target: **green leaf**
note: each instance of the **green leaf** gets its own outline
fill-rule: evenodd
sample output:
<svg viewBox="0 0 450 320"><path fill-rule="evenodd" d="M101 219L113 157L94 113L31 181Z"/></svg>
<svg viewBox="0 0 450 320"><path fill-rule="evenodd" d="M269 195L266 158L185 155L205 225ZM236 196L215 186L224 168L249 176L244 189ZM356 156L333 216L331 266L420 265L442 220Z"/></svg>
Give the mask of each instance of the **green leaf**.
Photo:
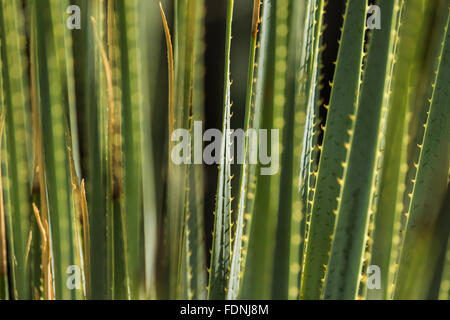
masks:
<svg viewBox="0 0 450 320"><path fill-rule="evenodd" d="M73 290L67 286L67 277L66 272L68 268L75 265L81 268L81 260L77 252L77 230L74 222L76 218L72 193L72 185L69 154L70 144L68 116L68 103L67 82L65 56L61 53L65 51L64 17L61 13L62 2L51 0L37 3L35 9L36 24L37 70L36 74L39 78L38 83L39 106L40 110L45 162L48 192L54 273L55 299L64 299L79 298L83 295L81 290Z"/></svg>
<svg viewBox="0 0 450 320"><path fill-rule="evenodd" d="M93 299L103 299L110 296L108 280L112 266L107 257L107 203L109 195L106 184L109 173L107 161L107 124L107 91L104 68L99 48L96 39L96 32L101 41L105 43L105 1L80 1L73 3L80 6L82 16L81 17L82 32L73 32L74 54L76 99L80 129L79 131L80 151L84 156L80 159L83 172L83 176L86 180L86 194L89 214L90 236L90 268L91 288L87 295ZM97 31L91 22L91 16L97 21Z"/></svg>
<svg viewBox="0 0 450 320"><path fill-rule="evenodd" d="M393 59L393 48L396 32L389 32L395 24L395 8L399 4L395 1L382 1L379 8L383 14L381 29L372 31L369 54L364 72L364 77L350 145L349 157L346 163L340 202L338 208L336 227L326 280L325 299L353 299L357 297L361 273L365 259L365 251L370 218L372 211L371 207L379 158L378 151L382 136L382 120L386 112L386 98L385 92L389 89Z"/></svg>
<svg viewBox="0 0 450 320"><path fill-rule="evenodd" d="M119 36L119 47L127 49L120 49L121 67L123 134L123 158L124 204L122 216L126 241L125 248L125 253L127 257L127 271L130 277L130 286L131 298L137 298L139 293L141 264L142 259L140 254L141 242L142 198L141 131L141 118L143 105L141 75L141 48L138 43L138 4L136 0L117 1Z"/></svg>
<svg viewBox="0 0 450 320"><path fill-rule="evenodd" d="M231 109L231 92L230 69L231 38L232 36L232 23L234 4L234 0L229 0L228 3L226 29L224 93L224 106L222 135L218 181L216 198L215 217L213 237L213 243L210 268L210 274L208 288L208 298L214 300L220 300L225 299L231 264L231 203L232 199L231 194L231 143L230 139L231 135L230 131Z"/></svg>
<svg viewBox="0 0 450 320"><path fill-rule="evenodd" d="M243 274L240 286L239 299L258 299L270 297L270 283L272 276L270 268L273 251L273 234L275 225L273 212L269 211L271 177L259 175L257 171L261 169L260 165L250 165L248 177L249 181L244 204L244 214L243 233L247 248L242 251L243 255L241 269ZM274 44L274 27L273 18L275 14L275 7L272 1L263 1L260 46L258 52L256 78L254 113L255 117L252 127L256 129L270 129L272 125L273 113L272 109L273 101ZM255 179L251 179L254 174ZM246 217L245 213L249 213Z"/></svg>
<svg viewBox="0 0 450 320"><path fill-rule="evenodd" d="M189 288L187 297L191 299L205 299L207 294L206 287L207 280L204 230L203 211L203 166L193 164L193 157L195 152L200 152L202 151L192 149L191 162L187 169L186 212L185 232L187 263L188 286ZM203 26L205 13L204 0L197 0L188 2L189 17L188 15L188 27L186 33L188 43L187 50L193 51L186 56L190 59L185 61L190 64L190 78L186 77L186 81L190 84L187 91L190 103L189 125L191 137L193 133L194 121L203 121L204 117L203 84L204 52L205 48L204 41L204 28Z"/></svg>
<svg viewBox="0 0 450 320"><path fill-rule="evenodd" d="M234 235L232 258L227 295L227 299L232 300L237 298L240 290L243 261L245 258L245 253L248 249L248 242L245 238L246 229L244 225L247 215L247 223L252 211L253 205L248 201L250 200L248 194L250 186L256 178L254 167L256 165L249 164L250 151L249 149L250 137L246 135L242 151L244 163L241 166L239 194L238 214L236 224L236 229ZM256 118L260 117L255 112L255 96L253 92L254 85L259 80L255 75L255 70L256 48L257 44L260 19L260 14L261 2L258 0L254 0L253 5L253 11L251 31L250 50L248 71L247 78L247 86L245 112L245 129L247 133L249 129L254 129L260 125L254 123Z"/></svg>
<svg viewBox="0 0 450 320"><path fill-rule="evenodd" d="M301 287L301 299L317 299L321 297L323 285L329 258L335 222L344 170L342 165L347 159L347 150L350 137L348 132L352 127L358 101L366 17L366 3L358 0L348 0L347 6L334 78L324 138L320 160L311 216L310 229L308 235Z"/></svg>
<svg viewBox="0 0 450 320"><path fill-rule="evenodd" d="M406 188L406 153L408 139L407 134L407 126L410 116L410 107L414 92L409 89L415 87L417 61L420 55L416 42L422 29L424 4L422 0L412 0L407 4L402 0L399 22L398 40L396 50L394 72L390 92L389 107L384 134L386 138L379 151L383 153L382 168L375 215L375 229L373 237L372 264L379 266L381 271L382 298L391 298L398 251L400 244L400 234L403 206L401 205Z"/></svg>
<svg viewBox="0 0 450 320"><path fill-rule="evenodd" d="M0 165L0 300L5 300L9 299L8 267L7 246L6 224L5 213L5 208L3 192L3 180L2 169ZM2 146L3 138L4 116L3 94L3 90L0 90L0 107L2 115L0 126L0 161L2 161L2 157L3 151ZM0 59L0 88L3 88L2 81L2 63Z"/></svg>
<svg viewBox="0 0 450 320"><path fill-rule="evenodd" d="M138 1L138 17L139 45L141 49L140 62L143 70L149 70L140 74L140 89L142 97L141 120L142 185L143 195L143 229L144 235L143 252L145 263L145 293L147 298L156 298L157 280L156 269L157 263L158 235L158 231L160 227L158 214L157 191L157 185L155 164L157 156L152 152L155 145L155 140L152 134L153 124L154 118L152 112L153 105L152 100L153 96L156 95L155 90L142 90L142 88L150 88L155 80L158 81L158 75L149 71L152 65L160 61L157 59L149 59L146 57L156 57L161 46L156 45L157 41L161 39L161 30L154 25L160 25L158 6L156 2L152 1Z"/></svg>
<svg viewBox="0 0 450 320"><path fill-rule="evenodd" d="M9 254L15 263L11 264L12 285L13 299L27 299L31 298L30 277L30 271L27 265L27 246L30 230L31 207L29 200L31 186L29 149L27 136L28 132L29 100L26 70L23 33L24 29L24 18L22 9L19 3L15 1L2 1L0 8L1 32L0 36L2 44L1 48L3 85L2 89L3 93L5 118L4 143L5 147L3 155L5 165L2 179L5 197L6 219L8 239Z"/></svg>
<svg viewBox="0 0 450 320"><path fill-rule="evenodd" d="M299 52L300 65L296 76L298 81L294 110L295 119L292 119L293 123L293 150L291 155L293 159L292 180L291 233L290 238L289 299L299 299L304 243L306 232L306 215L308 203L310 167L313 161L311 149L314 142L315 131L313 123L314 115L317 111L316 90L318 86L319 63L320 49L323 27L324 0L311 0L301 8L304 21L302 33L296 36L301 38L301 45ZM299 28L294 24L297 19L293 14L291 29ZM295 1L295 8L300 6ZM296 42L293 36L291 41Z"/></svg>
<svg viewBox="0 0 450 320"><path fill-rule="evenodd" d="M290 230L291 226L292 206L293 136L293 118L295 99L295 91L290 84L295 83L296 78L295 57L297 53L295 41L289 41L296 28L290 28L290 19L300 19L292 14L292 2L287 0L282 1L276 0L276 24L275 31L276 35L275 46L274 101L273 128L279 130L281 143L279 149L271 150L272 157L280 159L280 168L272 177L273 194L269 210L277 215L277 222L275 234L275 246L273 256L274 261L272 274L272 299L284 299L288 298L289 274L289 259L291 239Z"/></svg>
<svg viewBox="0 0 450 320"><path fill-rule="evenodd" d="M406 232L401 253L396 289L394 297L398 299L419 298L425 293L424 288L430 280L431 273L426 273L432 260L433 245L432 236L437 225L437 218L441 204L440 199L444 198L447 188L447 176L449 165L449 144L448 140L450 125L450 119L448 112L450 105L449 92L450 84L450 33L448 32L450 19L450 14L445 29L435 82L433 84L434 91L430 103L423 142L420 146L421 151L407 218ZM428 258L423 257L428 254Z"/></svg>

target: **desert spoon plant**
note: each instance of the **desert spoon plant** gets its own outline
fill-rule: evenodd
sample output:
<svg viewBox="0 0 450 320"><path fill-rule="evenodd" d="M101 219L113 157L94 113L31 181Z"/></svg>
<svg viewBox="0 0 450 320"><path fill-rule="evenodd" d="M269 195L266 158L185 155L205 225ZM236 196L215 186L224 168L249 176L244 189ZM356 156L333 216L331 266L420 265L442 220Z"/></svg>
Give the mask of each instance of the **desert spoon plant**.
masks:
<svg viewBox="0 0 450 320"><path fill-rule="evenodd" d="M1 0L0 11L0 299L448 299L450 284L449 241L450 73L449 0L330 0L229 0L221 2L197 0ZM218 132L223 133L214 141L200 132L213 124L219 114ZM189 136L202 135L202 139L180 149L179 128ZM216 162L197 161L214 148ZM224 53L218 54L210 43L224 40ZM218 38L217 28L210 26L222 21L225 33ZM246 132L241 142L235 134L237 127ZM218 78L212 66L223 60ZM273 171L268 160L278 160ZM173 158L182 152L181 163Z"/></svg>
<svg viewBox="0 0 450 320"><path fill-rule="evenodd" d="M370 50L368 54L363 83L360 86L360 93L355 104L358 109L348 116L352 121L351 127L348 131L350 135L348 157L342 164L344 171L342 180L337 181L343 184L337 210L337 220L326 281L325 297L330 298L338 298L355 299L365 258L365 251L370 218L373 211L373 201L372 196L375 189L374 185L377 172L377 157L380 146L382 135L380 134L383 115L386 111L386 101L384 93L389 86L392 75L394 33L374 32L369 44ZM380 5L381 10L384 14L381 29L389 29L395 25L396 5L395 1L383 1ZM354 230L351 234L348 230Z"/></svg>

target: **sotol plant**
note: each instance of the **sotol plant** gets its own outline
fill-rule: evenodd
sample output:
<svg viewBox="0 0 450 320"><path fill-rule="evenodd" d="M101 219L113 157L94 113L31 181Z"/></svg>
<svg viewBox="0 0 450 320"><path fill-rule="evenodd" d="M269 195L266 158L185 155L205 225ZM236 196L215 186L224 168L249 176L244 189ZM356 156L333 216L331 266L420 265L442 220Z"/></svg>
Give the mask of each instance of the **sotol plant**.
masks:
<svg viewBox="0 0 450 320"><path fill-rule="evenodd" d="M422 299L450 298L450 195L449 190L450 64L449 3L445 0L347 0L342 21L335 21L325 0L248 0L252 12L243 124L235 123L232 104L233 22L237 1L227 0L222 106L205 106L205 19L209 0L176 0L159 2L152 0L1 0L0 5L0 108L1 112L0 255L0 299ZM280 169L273 175L260 175L261 165L249 161L252 140L247 136L242 146L243 164L233 164L230 148L234 137L225 133L220 144L214 212L205 212L204 165L176 165L170 157L175 143L170 138L174 129L183 128L194 134L196 122L206 120L206 107L222 114L222 133L231 128L278 130L279 147L271 146L272 157L280 158ZM326 53L333 47L326 36L328 23L342 25L334 67L330 74ZM192 160L202 146L194 146L185 157ZM69 28L72 19L79 24L80 30ZM368 28L376 18L380 28ZM209 228L209 215L214 215L214 225ZM331 73L333 81L325 83Z"/></svg>

